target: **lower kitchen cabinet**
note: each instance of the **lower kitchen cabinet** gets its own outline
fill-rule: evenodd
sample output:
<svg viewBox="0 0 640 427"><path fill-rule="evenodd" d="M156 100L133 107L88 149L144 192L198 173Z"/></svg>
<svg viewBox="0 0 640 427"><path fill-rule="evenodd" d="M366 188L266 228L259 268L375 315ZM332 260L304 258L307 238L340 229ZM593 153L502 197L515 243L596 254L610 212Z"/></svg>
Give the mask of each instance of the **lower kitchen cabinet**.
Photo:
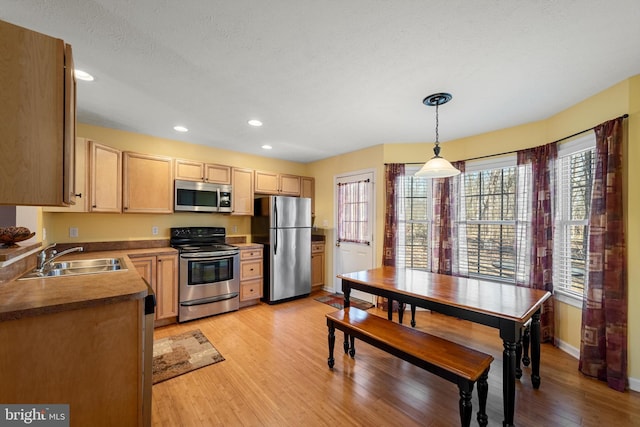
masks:
<svg viewBox="0 0 640 427"><path fill-rule="evenodd" d="M144 308L144 299L131 299L105 304L92 305L88 307L9 320L0 323L0 341L3 349L0 353L0 367L2 378L0 382L0 401L4 404L69 404L70 426L143 426L142 417L143 344L141 335L142 315ZM9 424L29 424L19 422Z"/></svg>
<svg viewBox="0 0 640 427"><path fill-rule="evenodd" d="M178 256L175 254L163 254L150 256L129 256L132 262L141 276L147 281L152 288L156 296L156 309L155 320L171 319L178 316ZM162 323L155 326L160 326Z"/></svg>
<svg viewBox="0 0 640 427"><path fill-rule="evenodd" d="M317 290L323 287L325 283L324 275L325 265L325 242L312 242L311 257L311 282L312 290Z"/></svg>
<svg viewBox="0 0 640 427"><path fill-rule="evenodd" d="M240 307L256 304L258 303L263 294L263 249L261 245L252 245L240 249Z"/></svg>

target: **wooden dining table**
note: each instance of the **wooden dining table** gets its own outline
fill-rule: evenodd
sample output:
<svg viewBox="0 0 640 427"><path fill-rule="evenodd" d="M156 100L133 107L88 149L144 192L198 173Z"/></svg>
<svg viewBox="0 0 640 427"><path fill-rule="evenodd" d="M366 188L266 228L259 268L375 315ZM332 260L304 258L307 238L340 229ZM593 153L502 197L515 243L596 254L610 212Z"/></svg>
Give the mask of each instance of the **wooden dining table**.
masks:
<svg viewBox="0 0 640 427"><path fill-rule="evenodd" d="M503 397L504 415L503 426L514 426L516 367L516 348L521 338L525 324L531 320L530 328L531 340L531 380L534 388L540 388L540 315L543 302L552 296L550 292L503 283L444 275L406 268L385 267L337 275L342 281L342 290L344 294L344 306L349 307L350 294L353 289L384 297L390 300L412 305L498 329L503 342Z"/></svg>

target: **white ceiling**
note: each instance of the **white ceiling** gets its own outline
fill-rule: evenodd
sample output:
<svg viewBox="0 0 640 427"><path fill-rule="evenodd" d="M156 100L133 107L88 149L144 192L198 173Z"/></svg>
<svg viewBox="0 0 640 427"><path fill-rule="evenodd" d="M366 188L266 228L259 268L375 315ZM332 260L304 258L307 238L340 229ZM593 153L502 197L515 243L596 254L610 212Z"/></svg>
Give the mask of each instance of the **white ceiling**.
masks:
<svg viewBox="0 0 640 427"><path fill-rule="evenodd" d="M421 104L424 97L435 92L452 92L453 100L440 108L440 142L449 140L544 119L616 83L640 73L640 0L271 0L0 0L0 19L63 39L73 45L76 67L95 75L94 83L78 82L78 118L80 122L304 163L379 144L403 142L429 142L435 139L435 109ZM254 129L245 123L253 117L264 121L264 127ZM180 123L191 130L182 135L171 128ZM263 143L273 145L272 151L261 150Z"/></svg>

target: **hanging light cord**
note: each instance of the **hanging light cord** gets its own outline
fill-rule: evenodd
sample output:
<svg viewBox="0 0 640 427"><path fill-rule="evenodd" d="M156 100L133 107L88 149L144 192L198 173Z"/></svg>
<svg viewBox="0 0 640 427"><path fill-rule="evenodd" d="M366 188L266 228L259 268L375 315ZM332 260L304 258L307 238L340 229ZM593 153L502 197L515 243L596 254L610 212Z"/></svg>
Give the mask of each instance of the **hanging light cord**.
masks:
<svg viewBox="0 0 640 427"><path fill-rule="evenodd" d="M440 102L439 98L435 103L436 111L436 119L435 134L436 136L434 150L435 157L439 157L440 148L439 145L439 130L438 132L439 124L439 117L438 110Z"/></svg>

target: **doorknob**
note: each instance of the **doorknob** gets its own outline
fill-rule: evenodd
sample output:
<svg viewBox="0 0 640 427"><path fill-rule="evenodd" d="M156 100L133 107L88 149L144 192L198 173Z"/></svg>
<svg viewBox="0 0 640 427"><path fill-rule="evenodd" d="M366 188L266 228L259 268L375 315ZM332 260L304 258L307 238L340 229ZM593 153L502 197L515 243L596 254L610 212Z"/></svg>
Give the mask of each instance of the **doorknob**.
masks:
<svg viewBox="0 0 640 427"><path fill-rule="evenodd" d="M336 241L336 247L340 247L340 241Z"/></svg>

